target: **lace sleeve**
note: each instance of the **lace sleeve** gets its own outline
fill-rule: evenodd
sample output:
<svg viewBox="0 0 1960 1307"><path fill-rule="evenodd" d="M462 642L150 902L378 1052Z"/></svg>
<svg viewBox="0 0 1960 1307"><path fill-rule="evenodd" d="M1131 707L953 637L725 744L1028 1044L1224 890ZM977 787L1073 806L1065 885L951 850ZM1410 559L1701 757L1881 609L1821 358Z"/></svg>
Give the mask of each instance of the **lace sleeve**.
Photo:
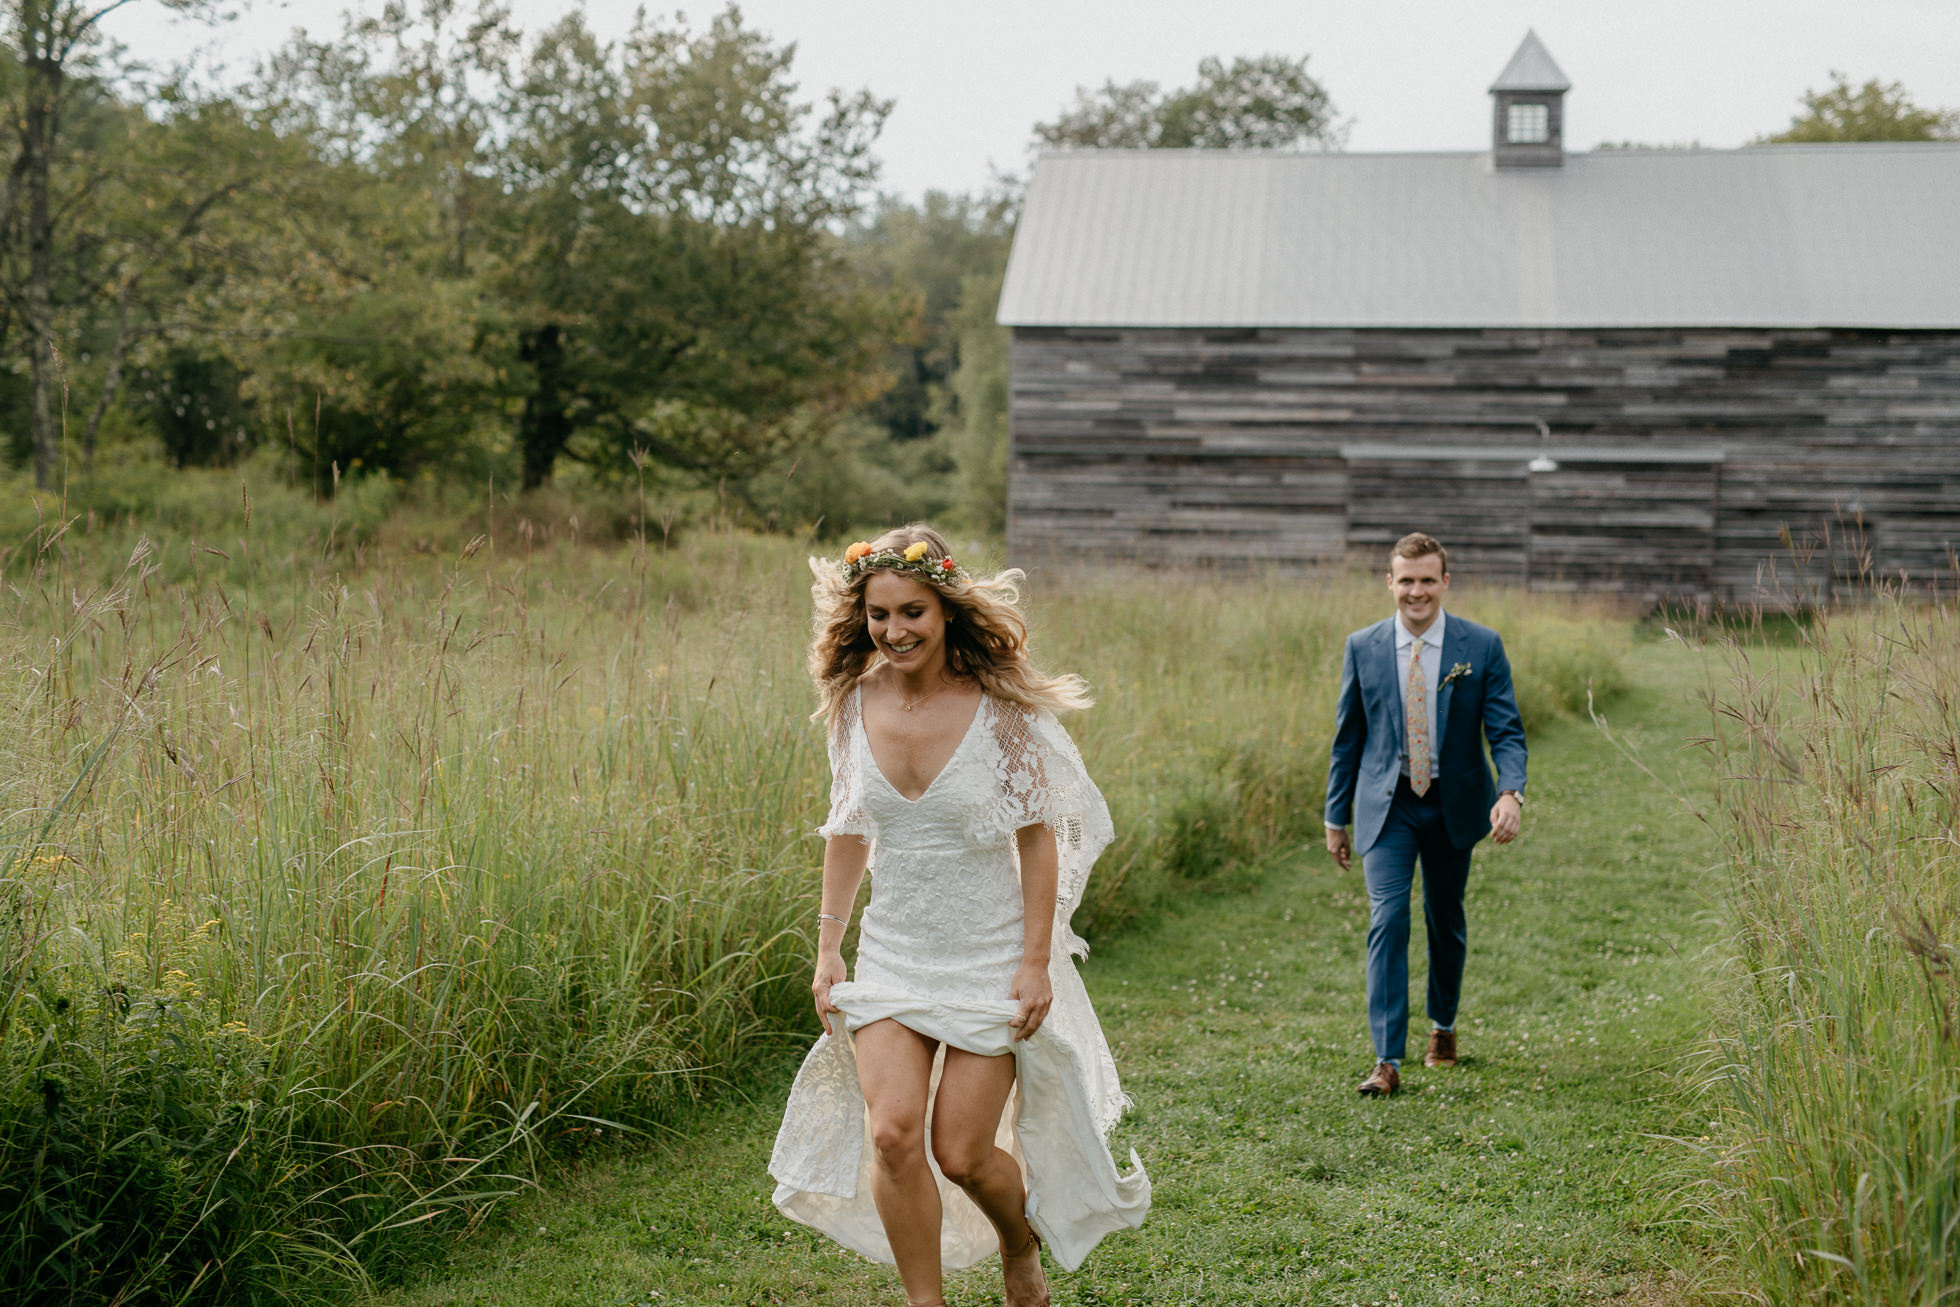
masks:
<svg viewBox="0 0 1960 1307"><path fill-rule="evenodd" d="M869 840L874 833L864 811L862 799L863 767L857 746L860 705L858 693L854 690L841 703L831 721L828 748L832 777L830 806L827 820L816 832L821 838L850 834Z"/></svg>
<svg viewBox="0 0 1960 1307"><path fill-rule="evenodd" d="M1089 776L1075 744L1052 714L988 698L982 709L989 714L994 792L976 814L968 833L978 844L1009 840L1023 827L1042 823L1053 829L1058 855L1057 917L1058 937L1076 957L1087 952L1087 945L1068 926L1080 902L1095 860L1114 836L1107 804Z"/></svg>

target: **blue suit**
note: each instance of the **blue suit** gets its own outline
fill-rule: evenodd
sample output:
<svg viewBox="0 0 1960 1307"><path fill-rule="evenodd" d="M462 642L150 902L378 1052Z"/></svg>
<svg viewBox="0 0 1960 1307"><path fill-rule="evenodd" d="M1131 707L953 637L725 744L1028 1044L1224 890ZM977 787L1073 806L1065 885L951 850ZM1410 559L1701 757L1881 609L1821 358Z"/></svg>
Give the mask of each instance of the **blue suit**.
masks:
<svg viewBox="0 0 1960 1307"><path fill-rule="evenodd" d="M1490 629L1449 613L1444 627L1434 749L1438 774L1427 795L1419 798L1403 783L1406 735L1394 616L1352 634L1346 642L1328 775L1325 820L1329 826L1353 826L1353 850L1362 860L1371 905L1367 969L1370 1024L1378 1058L1398 1061L1404 1056L1407 1031L1407 956L1410 892L1416 863L1422 866L1430 956L1428 1015L1438 1027L1454 1027L1468 938L1462 900L1473 848L1490 831L1489 814L1500 791L1525 789L1527 749L1502 640Z"/></svg>

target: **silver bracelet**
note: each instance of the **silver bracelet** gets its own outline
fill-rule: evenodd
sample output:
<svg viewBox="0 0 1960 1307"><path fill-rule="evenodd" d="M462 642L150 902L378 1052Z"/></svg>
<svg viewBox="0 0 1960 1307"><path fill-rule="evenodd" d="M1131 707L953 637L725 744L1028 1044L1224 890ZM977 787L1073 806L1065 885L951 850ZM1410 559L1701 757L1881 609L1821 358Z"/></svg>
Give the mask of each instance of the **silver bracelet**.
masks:
<svg viewBox="0 0 1960 1307"><path fill-rule="evenodd" d="M842 918L823 912L817 914L820 921L831 921L848 928L849 923L847 919Z"/></svg>

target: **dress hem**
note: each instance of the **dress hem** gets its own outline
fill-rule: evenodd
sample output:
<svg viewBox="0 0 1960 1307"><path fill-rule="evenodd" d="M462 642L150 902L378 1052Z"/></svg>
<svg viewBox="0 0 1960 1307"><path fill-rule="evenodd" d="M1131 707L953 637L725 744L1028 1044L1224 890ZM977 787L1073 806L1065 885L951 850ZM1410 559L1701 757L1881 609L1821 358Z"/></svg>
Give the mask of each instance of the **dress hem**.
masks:
<svg viewBox="0 0 1960 1307"><path fill-rule="evenodd" d="M870 1193L871 1152L856 1071L854 1034L876 1020L895 1019L919 1034L981 1056L1012 1055L1016 1060L1016 1077L995 1140L1021 1167L1028 1194L1027 1215L1061 1269L1074 1271L1106 1234L1142 1225L1151 1203L1151 1184L1134 1149L1128 1172L1119 1172L1088 1094L1083 1052L1045 1025L1026 1040L1016 1040L1008 1023L1019 1004L982 1001L958 1005L919 998L880 986L844 981L831 989L844 1034L820 1037L800 1070L769 1169L778 1182L772 1201L782 1214L877 1262L894 1262ZM999 1251L997 1232L968 1196L944 1178L933 1163L928 1159L943 1202L941 1263L952 1270L972 1265ZM829 1133L831 1146L813 1155L810 1138L820 1129Z"/></svg>

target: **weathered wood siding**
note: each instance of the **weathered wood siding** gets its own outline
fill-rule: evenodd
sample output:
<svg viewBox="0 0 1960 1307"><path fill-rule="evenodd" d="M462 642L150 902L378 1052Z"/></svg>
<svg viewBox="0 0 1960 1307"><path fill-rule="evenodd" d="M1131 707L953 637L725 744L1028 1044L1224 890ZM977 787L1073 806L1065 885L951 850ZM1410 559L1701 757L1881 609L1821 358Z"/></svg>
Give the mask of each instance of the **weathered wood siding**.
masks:
<svg viewBox="0 0 1960 1307"><path fill-rule="evenodd" d="M1548 587L1621 590L1632 594L1786 598L1848 571L1840 522L1851 516L1879 574L1950 578L1960 542L1960 332L1813 330L1261 330L1016 328L1013 341L1009 545L1017 559L1092 547L1142 562L1327 564L1355 551L1373 556L1405 530L1430 529L1460 556L1453 569ZM1524 464L1540 443L1533 418L1549 423L1556 472L1530 473ZM1793 576L1793 555L1830 528L1838 557L1814 556L1804 577Z"/></svg>

